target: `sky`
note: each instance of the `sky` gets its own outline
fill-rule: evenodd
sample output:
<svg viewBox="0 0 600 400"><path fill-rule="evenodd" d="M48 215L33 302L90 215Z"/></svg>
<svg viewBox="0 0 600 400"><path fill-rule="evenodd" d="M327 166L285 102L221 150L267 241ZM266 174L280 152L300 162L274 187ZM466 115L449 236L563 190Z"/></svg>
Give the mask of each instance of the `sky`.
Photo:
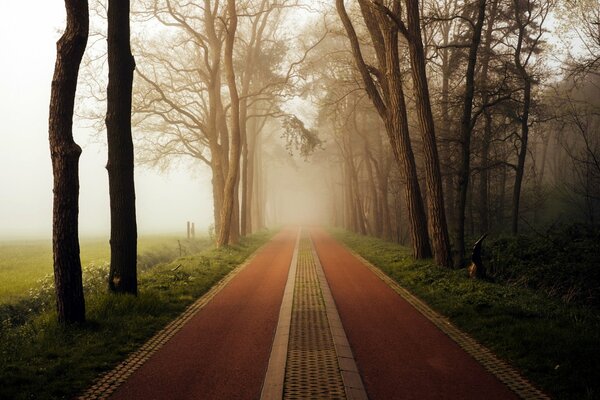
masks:
<svg viewBox="0 0 600 400"><path fill-rule="evenodd" d="M2 52L0 63L0 240L31 238L51 239L52 211L52 175L48 139L48 112L51 82L56 54L56 42L64 29L65 13L63 0L36 0L28 2L4 1L0 6L0 12L4 17L0 29L0 48ZM212 196L210 190L210 177L206 168L183 168L163 173L136 165L136 187L138 230L140 234L163 233L185 233L186 221L195 221L197 232L204 231L212 221ZM108 235L110 224L107 173L105 169L107 155L106 146L93 137L94 132L74 121L74 139L83 149L80 164L80 232L82 237Z"/></svg>

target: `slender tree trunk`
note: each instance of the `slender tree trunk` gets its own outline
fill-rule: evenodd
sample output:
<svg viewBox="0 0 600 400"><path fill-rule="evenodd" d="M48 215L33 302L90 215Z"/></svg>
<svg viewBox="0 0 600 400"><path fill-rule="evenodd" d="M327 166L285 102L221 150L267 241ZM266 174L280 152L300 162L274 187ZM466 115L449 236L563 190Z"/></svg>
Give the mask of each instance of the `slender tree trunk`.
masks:
<svg viewBox="0 0 600 400"><path fill-rule="evenodd" d="M433 117L431 109L425 65L425 57L421 35L419 11L419 0L405 0L408 26L409 42L409 48L417 109L417 115L421 128L421 132L423 140L428 200L429 225L430 227L435 260L438 265L446 267L452 266L452 260L450 252L450 244L444 207L443 192Z"/></svg>
<svg viewBox="0 0 600 400"><path fill-rule="evenodd" d="M484 129L482 141L481 164L480 178L479 199L480 234L487 233L490 228L489 215L489 175L490 177L489 165L490 149L492 137L492 125L493 119L492 112L488 106L483 112L484 118ZM491 47L498 6L498 0L491 0L491 8L489 13L485 35L485 46L483 50L481 73L481 78L483 89L482 103L485 107L489 100L489 86L488 82L489 64L491 57Z"/></svg>
<svg viewBox="0 0 600 400"><path fill-rule="evenodd" d="M241 199L240 222L240 232L241 236L245 236L249 233L248 220L248 205L249 201L248 194L249 190L248 179L248 153L247 120L247 103L245 99L241 103L240 120L245 122L241 124L242 128L241 137L242 145L242 149L241 153L242 159L241 165L242 169L241 174Z"/></svg>
<svg viewBox="0 0 600 400"><path fill-rule="evenodd" d="M375 176L373 172L372 160L370 150L368 149L369 144L365 139L364 148L365 155L364 159L365 165L367 172L368 183L369 189L372 199L372 212L373 216L372 220L373 224L373 234L378 237L381 237L383 228L382 216L380 206L381 202L379 199Z"/></svg>
<svg viewBox="0 0 600 400"><path fill-rule="evenodd" d="M79 67L87 44L89 27L89 13L87 0L65 0L67 22L65 31L57 43L57 54L51 92L49 111L49 141L53 171L53 261L58 320L63 324L81 322L85 322L85 305L84 301L78 232L79 191L78 164L82 149L73 141L72 122Z"/></svg>
<svg viewBox="0 0 600 400"><path fill-rule="evenodd" d="M247 144L247 152L246 161L247 165L246 172L246 181L245 185L247 193L245 197L246 201L246 205L242 205L242 209L245 213L245 217L241 218L246 221L246 234L254 233L253 224L252 210L254 206L254 199L255 195L254 191L255 179L255 161L256 139L256 131L253 125L251 125L250 135Z"/></svg>
<svg viewBox="0 0 600 400"><path fill-rule="evenodd" d="M471 138L474 122L472 115L472 111L475 88L475 69L477 61L479 46L481 41L482 29L485 17L486 0L479 0L477 20L474 25L469 51L466 75L465 93L463 103L463 109L460 128L461 159L460 159L458 179L458 205L455 243L456 249L455 267L461 266L465 260L465 211L469 187L471 147Z"/></svg>
<svg viewBox="0 0 600 400"><path fill-rule="evenodd" d="M128 0L108 0L108 56L109 78L107 90L107 111L106 120L108 144L108 166L111 218L111 260L109 280L109 288L115 292L137 294L137 237L134 174L134 158L131 123L132 86L135 63L130 48L130 30L129 19L130 5Z"/></svg>
<svg viewBox="0 0 600 400"><path fill-rule="evenodd" d="M231 222L234 211L235 201L234 197L236 192L235 187L238 180L241 148L240 125L240 103L236 84L235 73L233 65L233 51L234 43L237 27L237 14L235 0L227 0L227 12L229 20L228 29L226 34L224 64L231 101L231 124L230 128L231 138L229 165L225 187L223 206L221 212L221 228L218 235L217 246L221 247L229 243L231 231Z"/></svg>
<svg viewBox="0 0 600 400"><path fill-rule="evenodd" d="M261 230L265 228L264 212L266 200L264 195L264 191L267 184L265 173L263 166L262 139L260 135L256 135L256 141L255 162L256 162L255 171L255 186L254 190L255 198L253 202L255 206L255 218L253 218L253 223L256 230Z"/></svg>
<svg viewBox="0 0 600 400"><path fill-rule="evenodd" d="M521 127L520 144L516 169L515 180L513 191L511 230L512 234L518 234L518 226L521 189L524 175L528 141L529 125L529 112L531 101L531 84L528 76L524 83L524 90L523 111L520 119Z"/></svg>
<svg viewBox="0 0 600 400"><path fill-rule="evenodd" d="M521 56L523 51L523 45L526 38L526 26L522 19L521 3L517 0L513 1L515 17L518 29L518 34L517 43L515 47L514 60L515 66L523 85L523 98L521 114L518 119L520 123L520 129L521 131L517 165L516 166L515 182L513 192L511 230L513 234L518 234L518 226L521 188L524 174L527 150L529 129L529 115L531 103L531 78L528 73L525 66L521 60Z"/></svg>
<svg viewBox="0 0 600 400"><path fill-rule="evenodd" d="M480 228L480 233L482 234L487 233L490 227L489 218L489 166L490 148L492 132L492 114L487 109L484 113L484 129L482 141L481 166L479 188L479 204Z"/></svg>

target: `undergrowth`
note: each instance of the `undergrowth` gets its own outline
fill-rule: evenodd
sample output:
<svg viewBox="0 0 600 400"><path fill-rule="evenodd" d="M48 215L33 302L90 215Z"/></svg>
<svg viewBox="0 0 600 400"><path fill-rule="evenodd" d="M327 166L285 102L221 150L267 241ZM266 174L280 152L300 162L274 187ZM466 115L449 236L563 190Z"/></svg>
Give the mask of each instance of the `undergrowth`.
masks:
<svg viewBox="0 0 600 400"><path fill-rule="evenodd" d="M270 232L263 232L244 238L239 245L220 249L210 248L197 253L153 266L142 267L139 276L139 296L106 294L106 266L88 267L86 282L86 310L87 320L85 324L63 327L58 324L53 306L47 306L30 313L30 317L18 323L14 321L6 322L0 330L0 399L69 399L86 388L100 374L112 368L178 315L191 303L206 292L217 282L270 238ZM48 299L49 294L39 294L47 305Z"/></svg>
<svg viewBox="0 0 600 400"><path fill-rule="evenodd" d="M542 233L514 236L508 236L492 239L484 243L484 262L495 280L523 287L527 287L544 292L549 296L559 298L567 303L586 305L600 310L600 228L581 225L573 225L568 227L554 228Z"/></svg>
<svg viewBox="0 0 600 400"><path fill-rule="evenodd" d="M343 231L334 231L334 236L371 262L393 279L426 302L434 309L450 318L455 324L514 366L535 383L557 399L596 399L600 398L600 334L600 316L594 309L565 303L559 299L549 297L545 292L502 282L475 281L468 278L466 270L453 270L436 267L431 260L415 261L407 248L378 239L357 235ZM504 257L501 253L496 255L498 260ZM507 254L512 249L505 247ZM512 254L506 257L519 257Z"/></svg>

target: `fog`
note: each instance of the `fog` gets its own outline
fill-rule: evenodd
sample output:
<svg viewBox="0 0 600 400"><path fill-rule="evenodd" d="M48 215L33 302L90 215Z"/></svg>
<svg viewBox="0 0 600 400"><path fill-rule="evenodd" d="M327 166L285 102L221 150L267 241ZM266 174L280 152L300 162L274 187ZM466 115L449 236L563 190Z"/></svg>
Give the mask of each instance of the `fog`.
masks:
<svg viewBox="0 0 600 400"><path fill-rule="evenodd" d="M543 226L572 221L598 221L600 209L598 190L598 72L593 61L600 49L594 19L576 16L597 15L583 6L577 10L551 9L552 2L539 0L533 23L519 30L499 19L490 19L489 42L480 45L471 105L465 99L466 45L440 47L442 41L463 41L470 36L470 25L459 18L448 18L448 38L438 21L423 26L431 41L426 47L431 118L439 156L424 144L427 138L416 114L425 107L413 94L408 50L404 39L399 41L398 72L386 71L355 2L347 2L351 22L359 34L368 72L361 74L346 31L332 2L304 2L304 7L281 8L267 1L261 7L273 7L269 12L242 12L232 61L245 104L250 110L244 121L251 161L241 159L240 180L238 187L239 211L250 226L246 233L283 224L332 224L406 243L409 232L420 231L414 224L445 220L440 210L446 209L448 225L471 233L516 231L518 227ZM198 45L193 38L209 28L220 30L228 13L221 2L210 19L185 2L170 10L161 3L138 0L132 22L132 47L136 62L133 96L133 130L137 161L135 177L139 234L185 233L186 221L195 222L197 232L207 232L216 217L213 192L226 193L211 156L228 158L227 148L233 141L231 98L224 76L208 77L211 66L203 55L216 51L221 71L225 62L221 44ZM65 23L64 3L60 0L30 2L5 2L2 9L5 20L0 26L0 44L4 57L0 67L0 238L51 238L52 174L48 142L48 107L56 44ZM91 35L80 74L74 132L75 141L84 149L80 161L80 232L82 236L106 236L109 230L107 155L103 127L106 68L102 8L92 3ZM385 95L403 88L407 108L392 118ZM382 117L407 121L406 143L401 146L389 138L399 134ZM249 40L263 14L268 16L263 42ZM413 215L407 204L422 203L428 215ZM466 129L461 126L461 111L466 109L472 120ZM517 56L515 43L521 39L528 43ZM239 2L238 7L259 8L256 2ZM183 30L177 21L188 18L191 23ZM522 69L513 64L517 58L528 62ZM399 80L394 85L384 82L383 75ZM211 116L223 118L207 129ZM210 103L211 96L218 97L222 107ZM432 197L438 205L429 208ZM494 29L504 33L494 37Z"/></svg>
<svg viewBox="0 0 600 400"><path fill-rule="evenodd" d="M0 47L5 52L0 67L0 238L5 239L30 237L51 238L52 200L52 173L48 143L48 111L51 83L55 59L55 46L64 24L64 2L60 0L38 0L33 3L17 2L2 2L2 13L5 17L0 27ZM203 231L212 223L212 203L209 171L196 165L162 172L142 166L136 166L136 187L138 226L140 234L165 233L185 234L186 221L194 221L198 230ZM109 216L108 181L106 169L106 146L98 141L95 131L76 119L74 126L74 139L84 149L80 161L80 231L83 236L108 235L110 225Z"/></svg>

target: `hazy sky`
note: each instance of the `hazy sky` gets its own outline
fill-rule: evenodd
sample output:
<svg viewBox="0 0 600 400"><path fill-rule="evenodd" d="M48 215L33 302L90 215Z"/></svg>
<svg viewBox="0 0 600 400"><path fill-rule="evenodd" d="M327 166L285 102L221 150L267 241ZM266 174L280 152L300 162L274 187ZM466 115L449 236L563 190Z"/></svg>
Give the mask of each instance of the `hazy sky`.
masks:
<svg viewBox="0 0 600 400"><path fill-rule="evenodd" d="M55 59L55 44L64 27L64 0L36 0L27 2L3 0L0 12L4 16L0 29L0 47L2 54L0 65L0 239L6 239L33 236L45 238L51 236L52 186L52 175L49 151L47 122L50 88ZM184 233L186 220L196 221L197 229L204 229L212 220L212 206L210 188L210 178L206 169L174 171L164 174L136 166L136 187L139 230L141 234L160 231ZM74 133L76 142L82 146L83 152L80 162L80 228L82 235L105 235L109 229L108 178L104 167L106 163L106 149L104 145L96 144L91 131L78 127L76 122Z"/></svg>

